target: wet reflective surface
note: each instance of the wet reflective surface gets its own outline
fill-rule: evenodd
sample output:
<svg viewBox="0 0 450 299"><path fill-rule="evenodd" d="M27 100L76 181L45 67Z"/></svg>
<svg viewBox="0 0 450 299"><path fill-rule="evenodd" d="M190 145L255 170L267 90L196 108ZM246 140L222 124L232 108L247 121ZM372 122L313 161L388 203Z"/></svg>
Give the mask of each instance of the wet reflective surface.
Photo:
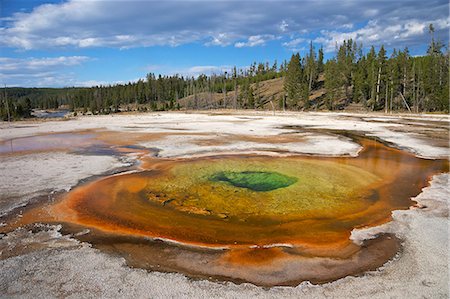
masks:
<svg viewBox="0 0 450 299"><path fill-rule="evenodd" d="M17 138L1 142L0 143L0 154L10 154L32 152L46 151L78 148L82 148L94 145L100 146L103 142L95 139L96 135L92 133L56 133L54 134L50 134Z"/></svg>

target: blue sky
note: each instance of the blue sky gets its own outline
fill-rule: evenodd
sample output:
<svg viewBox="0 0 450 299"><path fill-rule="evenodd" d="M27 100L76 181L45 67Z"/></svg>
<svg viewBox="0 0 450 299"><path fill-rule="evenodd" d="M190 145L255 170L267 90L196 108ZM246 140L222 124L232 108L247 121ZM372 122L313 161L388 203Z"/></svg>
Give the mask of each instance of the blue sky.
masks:
<svg viewBox="0 0 450 299"><path fill-rule="evenodd" d="M56 1L34 0L0 0L0 84L11 86L40 87L85 86L105 84L124 83L142 78L149 72L168 75L175 74L195 76L201 73L219 73L235 66L245 68L254 61L282 61L298 51L303 57L312 41L317 50L322 45L328 58L334 54L335 45L350 37L367 47L385 45L388 49L409 47L411 54L418 55L425 53L429 41L428 24L433 23L436 30L435 36L448 44L448 36L450 25L448 0L436 0L365 1L347 0L285 1L253 0L245 1L193 0L177 1L127 0L74 0Z"/></svg>

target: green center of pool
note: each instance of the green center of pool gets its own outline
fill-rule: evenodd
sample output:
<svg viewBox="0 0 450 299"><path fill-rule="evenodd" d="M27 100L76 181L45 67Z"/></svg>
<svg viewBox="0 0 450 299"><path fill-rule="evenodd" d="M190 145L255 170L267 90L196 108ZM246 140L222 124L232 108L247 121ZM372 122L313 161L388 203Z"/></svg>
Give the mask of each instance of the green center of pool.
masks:
<svg viewBox="0 0 450 299"><path fill-rule="evenodd" d="M196 161L179 162L161 175L149 172L149 178L140 196L148 201L160 203L166 208L174 209L192 214L207 215L215 215L219 217L235 218L243 221L250 218L267 219L278 217L297 219L299 217L308 218L319 217L334 217L344 211L360 212L373 202L368 199L380 180L378 176L359 167L326 159L298 158L269 159L265 157L233 157L224 159L204 159Z"/></svg>
<svg viewBox="0 0 450 299"><path fill-rule="evenodd" d="M211 181L220 181L228 183L236 187L245 188L254 191L264 192L287 187L297 182L297 178L287 176L277 172L248 171L237 172L227 171L223 171L215 174L211 177Z"/></svg>

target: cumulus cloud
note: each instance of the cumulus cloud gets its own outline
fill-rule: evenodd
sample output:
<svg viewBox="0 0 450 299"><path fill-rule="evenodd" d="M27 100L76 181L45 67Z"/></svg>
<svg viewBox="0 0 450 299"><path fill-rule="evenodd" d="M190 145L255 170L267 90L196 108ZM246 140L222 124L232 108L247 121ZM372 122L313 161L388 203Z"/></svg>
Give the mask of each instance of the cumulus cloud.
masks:
<svg viewBox="0 0 450 299"><path fill-rule="evenodd" d="M288 30L289 24L284 20L282 20L279 26L281 32L286 32Z"/></svg>
<svg viewBox="0 0 450 299"><path fill-rule="evenodd" d="M236 1L215 1L193 0L188 1L116 0L63 0L57 3L37 5L30 11L22 11L0 17L0 47L9 49L4 53L21 52L22 57L29 49L35 53L56 53L60 50L93 54L87 49L104 47L118 49L126 49L136 47L168 46L173 47L192 43L213 47L264 47L271 41L277 40L280 46L292 51L306 51L310 39L317 45L323 45L326 52L334 51L336 45L349 38L367 46L384 44L390 47L410 47L427 44L429 40L428 25L432 22L436 30L435 36L447 43L450 25L448 0L405 0L399 1L377 0L358 1L352 0L342 0L332 3L328 0L316 0L294 1L290 0ZM74 73L74 67L89 62L90 58L83 56L61 56L38 58L0 58L0 81L9 85L36 86L94 85L107 82L91 80L81 82ZM144 70L158 73L197 76L202 73L221 73L231 70L229 66L218 66L204 65L182 68L154 65Z"/></svg>
<svg viewBox="0 0 450 299"><path fill-rule="evenodd" d="M75 86L86 87L116 84L125 84L129 82L135 82L139 80L143 80L143 78L135 78L128 80L121 80L109 81L92 79L88 80L79 80L74 72L69 68L83 64L94 59L84 56L58 56L60 57L24 58L16 58L0 57L0 82L10 87L16 86L25 87L49 87L47 86L60 87ZM165 65L158 65L148 65L143 69L148 72L155 72L167 75L173 75L177 74L181 76L193 77L197 77L202 74L222 74L226 72L231 73L233 66L229 65L200 65L181 68L175 68ZM245 69L245 66L240 69Z"/></svg>
<svg viewBox="0 0 450 299"><path fill-rule="evenodd" d="M287 42L284 42L282 45L287 48L291 50L296 52L299 50L299 46L307 41L303 38L295 38Z"/></svg>
<svg viewBox="0 0 450 299"><path fill-rule="evenodd" d="M69 0L61 3L40 5L27 13L20 12L5 17L0 30L0 46L29 50L34 49L59 48L83 48L102 47L121 48L159 46L176 46L188 43L196 42L211 46L223 46L234 45L238 47L264 46L268 36L292 36L304 32L323 32L322 40L328 44L334 42L334 36L342 31L350 36L360 34L367 41L387 42L393 38L383 32L396 24L401 24L400 30L394 32L405 41L413 41L404 36L403 30L412 37L424 36L423 30L414 25L413 21L424 26L429 22L436 22L448 17L448 0L363 1L339 1L332 5L327 0L309 1L159 1L125 1L121 0L105 1ZM366 30L379 30L379 36L370 38L370 34L354 30L353 24L369 23Z"/></svg>
<svg viewBox="0 0 450 299"><path fill-rule="evenodd" d="M222 46L222 47L230 45L235 37L230 34L224 33L220 33L216 34L212 34L211 36L211 40L205 43L206 46Z"/></svg>
<svg viewBox="0 0 450 299"><path fill-rule="evenodd" d="M239 42L235 43L235 47L239 48L246 47L252 47L265 45L266 42L271 40L275 39L275 36L273 35L253 35L255 36L250 36L247 41L243 42Z"/></svg>
<svg viewBox="0 0 450 299"><path fill-rule="evenodd" d="M30 58L22 59L16 58L0 57L0 68L2 73L8 74L13 72L22 71L31 71L42 72L46 70L50 70L62 67L78 65L91 59L85 56L61 56L59 57Z"/></svg>
<svg viewBox="0 0 450 299"><path fill-rule="evenodd" d="M320 36L314 40L317 43L323 44L326 51L333 51L337 45L341 44L345 40L352 39L367 46L372 45L386 44L388 46L397 47L401 47L423 43L427 35L429 24L433 23L436 30L440 33L444 31L448 32L450 25L448 17L436 20L398 20L385 22L377 21L371 21L365 26L357 30L345 32L337 31L332 31L322 30Z"/></svg>
<svg viewBox="0 0 450 299"><path fill-rule="evenodd" d="M79 65L92 59L85 56L62 56L58 57L28 58L16 58L0 57L0 82L12 86L57 86L70 85L74 83L73 74L67 71L70 67Z"/></svg>

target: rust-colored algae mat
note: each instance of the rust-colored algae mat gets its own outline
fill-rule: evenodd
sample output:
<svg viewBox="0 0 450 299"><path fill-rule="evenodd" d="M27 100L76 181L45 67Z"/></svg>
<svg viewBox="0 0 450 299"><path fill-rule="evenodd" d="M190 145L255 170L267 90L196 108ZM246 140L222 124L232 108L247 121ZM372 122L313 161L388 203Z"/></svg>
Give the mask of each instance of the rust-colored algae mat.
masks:
<svg viewBox="0 0 450 299"><path fill-rule="evenodd" d="M365 138L356 138L363 148L357 157L331 157L303 156L279 157L255 155L235 155L182 159L169 159L142 157L142 171L115 175L99 179L80 185L54 202L28 211L16 225L38 222L63 223L67 232L76 232L89 227L90 233L77 238L91 243L99 249L123 255L131 266L162 271L176 271L195 277L247 282L265 286L282 285L295 285L305 280L320 283L378 268L397 253L400 247L398 238L385 234L358 246L349 239L352 229L378 225L389 221L393 210L408 209L413 203L410 198L416 196L435 173L448 172L448 161L420 159L408 153Z"/></svg>

